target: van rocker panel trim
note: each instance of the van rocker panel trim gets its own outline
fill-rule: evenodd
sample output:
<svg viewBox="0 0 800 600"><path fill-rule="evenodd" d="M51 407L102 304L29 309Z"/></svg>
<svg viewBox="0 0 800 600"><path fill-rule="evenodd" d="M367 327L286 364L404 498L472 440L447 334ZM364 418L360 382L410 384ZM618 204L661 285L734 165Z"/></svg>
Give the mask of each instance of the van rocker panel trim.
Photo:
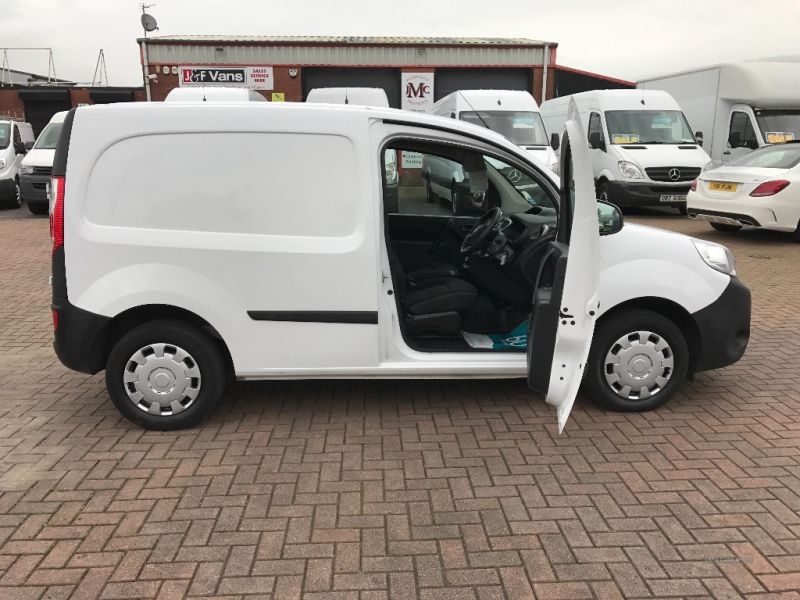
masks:
<svg viewBox="0 0 800 600"><path fill-rule="evenodd" d="M356 324L378 324L378 311L248 311L248 315L252 319L258 321L308 322L325 323Z"/></svg>

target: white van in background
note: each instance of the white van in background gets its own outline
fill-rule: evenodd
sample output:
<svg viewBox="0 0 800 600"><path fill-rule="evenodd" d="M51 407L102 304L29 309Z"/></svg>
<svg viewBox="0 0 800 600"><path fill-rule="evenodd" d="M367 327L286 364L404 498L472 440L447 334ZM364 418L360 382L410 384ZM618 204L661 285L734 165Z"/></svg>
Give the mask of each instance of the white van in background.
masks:
<svg viewBox="0 0 800 600"><path fill-rule="evenodd" d="M542 104L541 111L548 131L557 132L563 129L570 101L574 99L580 112L582 123L586 126L598 198L625 207L656 205L675 207L686 215L686 196L692 183L711 160L698 143L678 103L666 92L625 89L590 91L549 100Z"/></svg>
<svg viewBox="0 0 800 600"><path fill-rule="evenodd" d="M496 131L527 151L539 162L558 174L558 157L548 138L538 105L532 95L526 91L504 90L460 90L447 95L434 104L434 114L464 121ZM550 130L554 133L553 139L557 140L562 128ZM557 150L557 142L553 143Z"/></svg>
<svg viewBox="0 0 800 600"><path fill-rule="evenodd" d="M170 91L165 98L165 102L201 102L205 101L212 102L263 102L267 101L265 97L257 91L244 88L224 87L194 87L182 88L178 87Z"/></svg>
<svg viewBox="0 0 800 600"><path fill-rule="evenodd" d="M25 122L0 117L0 205L4 208L15 208L21 206L22 198L19 179L19 169L24 156L33 145L35 139L31 125Z"/></svg>
<svg viewBox="0 0 800 600"><path fill-rule="evenodd" d="M800 140L800 61L753 61L734 64L722 64L641 81L637 84L639 88L649 90L663 90L669 93L680 103L700 142L705 137L704 147L717 167L765 145Z"/></svg>
<svg viewBox="0 0 800 600"><path fill-rule="evenodd" d="M20 186L22 198L32 213L38 215L48 214L49 206L47 190L50 180L55 151L63 123L68 111L63 111L55 114L36 140L35 144L22 161L20 169Z"/></svg>
<svg viewBox="0 0 800 600"><path fill-rule="evenodd" d="M330 88L315 88L309 91L306 98L306 102L316 103L337 104L349 104L363 106L370 106L386 108L390 106L386 92L383 88L353 87L332 87Z"/></svg>

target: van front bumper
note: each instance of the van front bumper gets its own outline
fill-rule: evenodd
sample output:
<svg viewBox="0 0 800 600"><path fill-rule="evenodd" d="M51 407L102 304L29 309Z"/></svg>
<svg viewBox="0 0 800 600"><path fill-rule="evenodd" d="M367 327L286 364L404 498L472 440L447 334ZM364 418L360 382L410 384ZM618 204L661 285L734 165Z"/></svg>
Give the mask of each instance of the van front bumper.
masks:
<svg viewBox="0 0 800 600"><path fill-rule="evenodd" d="M677 186L643 182L639 183L633 183L614 181L608 181L611 202L621 207L653 206L686 207L686 197L690 188L690 183ZM662 196L682 196L683 200L675 201L662 201Z"/></svg>
<svg viewBox="0 0 800 600"><path fill-rule="evenodd" d="M751 313L751 295L749 290L737 277L732 277L727 287L716 301L692 315L697 326L700 338L700 346L694 361L694 372L698 372L720 368L737 362L743 355L749 342Z"/></svg>
<svg viewBox="0 0 800 600"><path fill-rule="evenodd" d="M29 203L48 203L47 192L47 186L50 181L50 177L45 175L20 175L20 185L23 199Z"/></svg>

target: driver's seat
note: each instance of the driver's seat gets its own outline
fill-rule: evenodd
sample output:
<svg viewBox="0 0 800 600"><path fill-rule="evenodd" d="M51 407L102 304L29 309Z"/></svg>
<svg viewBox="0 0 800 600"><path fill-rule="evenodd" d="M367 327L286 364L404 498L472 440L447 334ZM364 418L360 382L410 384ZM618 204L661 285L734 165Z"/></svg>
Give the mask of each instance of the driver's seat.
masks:
<svg viewBox="0 0 800 600"><path fill-rule="evenodd" d="M401 306L405 309L405 322L406 332L410 335L433 335L454 336L459 334L465 321L476 302L479 294L477 288L465 280L446 275L449 271L436 269L415 271L407 275L389 243L388 254L396 292Z"/></svg>

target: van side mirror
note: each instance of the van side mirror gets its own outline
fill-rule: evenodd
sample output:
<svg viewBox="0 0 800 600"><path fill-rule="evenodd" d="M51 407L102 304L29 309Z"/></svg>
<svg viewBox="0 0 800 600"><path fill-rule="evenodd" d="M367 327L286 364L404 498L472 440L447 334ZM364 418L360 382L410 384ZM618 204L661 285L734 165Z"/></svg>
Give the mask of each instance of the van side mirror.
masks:
<svg viewBox="0 0 800 600"><path fill-rule="evenodd" d="M26 144L22 142L16 142L14 145L15 152L18 154L26 154L27 152Z"/></svg>
<svg viewBox="0 0 800 600"><path fill-rule="evenodd" d="M736 148L740 147L741 137L740 132L732 131L729 135L728 143L730 148Z"/></svg>
<svg viewBox="0 0 800 600"><path fill-rule="evenodd" d="M601 132L595 131L589 134L588 140L590 148L594 149L606 150L604 141Z"/></svg>
<svg viewBox="0 0 800 600"><path fill-rule="evenodd" d="M599 232L601 236L614 234L618 232L622 229L624 224L622 214L620 210L616 205L603 201L598 200L597 205Z"/></svg>
<svg viewBox="0 0 800 600"><path fill-rule="evenodd" d="M700 147L703 147L704 143L704 136L702 131L697 131L696 133L695 131L695 136L697 143Z"/></svg>
<svg viewBox="0 0 800 600"><path fill-rule="evenodd" d="M560 136L556 133L551 133L550 143L551 148L556 151L559 149L560 145Z"/></svg>

